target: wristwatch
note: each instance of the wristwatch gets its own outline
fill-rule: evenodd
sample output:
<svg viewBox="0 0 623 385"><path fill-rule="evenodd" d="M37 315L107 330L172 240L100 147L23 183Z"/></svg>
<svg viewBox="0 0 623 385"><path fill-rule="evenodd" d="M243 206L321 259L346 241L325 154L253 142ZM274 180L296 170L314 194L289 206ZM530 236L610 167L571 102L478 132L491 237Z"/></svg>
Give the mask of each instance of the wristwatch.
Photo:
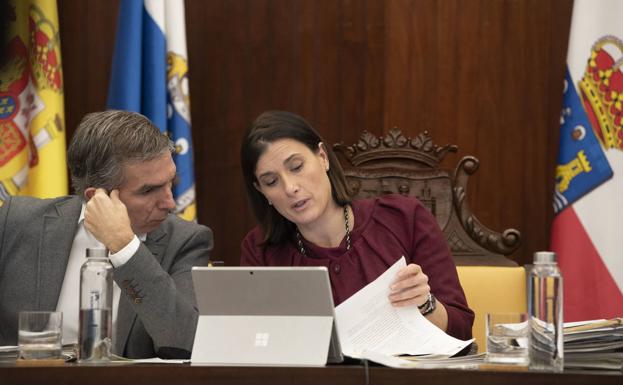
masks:
<svg viewBox="0 0 623 385"><path fill-rule="evenodd" d="M431 294L433 293L429 293L427 301L421 305L417 306L421 314L425 316L433 312L436 308L436 298Z"/></svg>

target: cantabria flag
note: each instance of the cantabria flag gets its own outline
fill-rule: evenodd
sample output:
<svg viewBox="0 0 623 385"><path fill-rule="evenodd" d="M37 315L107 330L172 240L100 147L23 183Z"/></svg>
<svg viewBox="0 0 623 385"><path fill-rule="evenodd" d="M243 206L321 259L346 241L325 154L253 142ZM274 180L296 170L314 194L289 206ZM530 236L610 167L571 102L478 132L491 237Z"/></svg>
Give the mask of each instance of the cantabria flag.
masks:
<svg viewBox="0 0 623 385"><path fill-rule="evenodd" d="M0 204L11 195L30 195L40 197L53 197L67 194L67 170L66 166L63 91L63 81L56 0L13 0L10 4L10 12L9 41L3 43L8 44L8 57L0 69Z"/></svg>
<svg viewBox="0 0 623 385"><path fill-rule="evenodd" d="M552 229L552 249L557 252L564 279L564 313L565 321L623 316L623 102L623 0L575 0L567 60L567 69L564 86L564 98L560 130L560 143L554 204L555 216Z"/></svg>

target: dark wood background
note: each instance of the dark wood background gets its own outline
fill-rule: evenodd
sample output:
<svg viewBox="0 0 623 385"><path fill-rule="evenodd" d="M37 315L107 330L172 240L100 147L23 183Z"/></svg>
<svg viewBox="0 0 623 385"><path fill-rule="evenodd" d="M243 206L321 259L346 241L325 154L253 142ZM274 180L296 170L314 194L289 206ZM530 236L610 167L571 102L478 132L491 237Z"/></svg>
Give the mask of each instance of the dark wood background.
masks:
<svg viewBox="0 0 623 385"><path fill-rule="evenodd" d="M256 223L245 198L239 165L239 146L244 129L265 109L286 109L305 116L329 142L353 143L363 129L380 136L396 125L411 137L427 129L438 144L459 144L459 154L449 156L444 165L452 169L461 156L471 154L481 159L481 168L469 182L469 203L480 220L495 231L512 226L522 231L525 242L512 259L528 264L534 251L548 248L552 211L551 207L564 67L572 4L569 0L186 0L186 13L199 221L210 226L215 232L214 258L238 264L240 239ZM66 120L69 137L84 113L105 109L118 7L118 0L78 1L58 0L66 100Z"/></svg>

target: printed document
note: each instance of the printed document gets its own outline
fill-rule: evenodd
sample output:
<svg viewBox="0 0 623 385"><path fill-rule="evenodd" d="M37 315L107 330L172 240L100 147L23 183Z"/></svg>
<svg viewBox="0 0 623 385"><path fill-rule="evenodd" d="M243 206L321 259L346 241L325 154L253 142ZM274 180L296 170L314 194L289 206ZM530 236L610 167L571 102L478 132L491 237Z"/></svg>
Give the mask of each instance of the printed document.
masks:
<svg viewBox="0 0 623 385"><path fill-rule="evenodd" d="M406 265L404 256L379 277L335 308L336 322L341 346L344 354L351 357L366 358L366 353L371 351L378 354L393 355L407 354L412 355L425 355L434 354L448 357L457 353L470 344L473 340L463 341L450 336L429 321L421 314L416 306L402 307L393 307L388 298L390 291L390 286L394 281L399 270Z"/></svg>

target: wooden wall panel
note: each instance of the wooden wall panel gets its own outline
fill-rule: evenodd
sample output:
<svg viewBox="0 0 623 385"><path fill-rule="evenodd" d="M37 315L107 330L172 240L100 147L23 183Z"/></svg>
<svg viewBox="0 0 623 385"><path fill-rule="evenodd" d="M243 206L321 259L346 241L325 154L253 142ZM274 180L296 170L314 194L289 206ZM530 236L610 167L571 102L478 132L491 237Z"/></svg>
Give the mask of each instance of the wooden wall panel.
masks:
<svg viewBox="0 0 623 385"><path fill-rule="evenodd" d="M436 142L459 144L459 156L450 156L445 165L451 168L462 155L473 154L481 160L481 168L470 181L469 190L470 204L480 221L498 231L510 226L523 230L525 242L514 258L523 263L530 262L532 251L548 248L555 160L551 155L557 152L557 133L561 85L571 6L571 2L555 1L460 1L407 0L388 2L386 45L387 54L385 128L396 125L412 135L424 129L429 130Z"/></svg>
<svg viewBox="0 0 623 385"><path fill-rule="evenodd" d="M75 1L61 0L57 2L59 18L63 72L65 87L65 113L68 141L84 114L101 110L105 107L108 87L116 27L116 19L118 11L118 1Z"/></svg>
<svg viewBox="0 0 623 385"><path fill-rule="evenodd" d="M512 226L522 230L526 241L513 258L522 263L530 262L532 251L548 248L561 89L572 0L228 0L186 0L192 117L196 164L199 220L215 230L215 257L234 265L238 262L240 240L255 222L244 195L239 166L239 145L245 130L259 113L268 109L287 109L305 116L330 142L353 143L364 128L379 136L396 125L411 136L428 129L438 144L455 143L461 147L458 155L450 155L445 165L452 168L462 155L473 154L481 160L481 167L469 184L470 204L481 222L497 230ZM59 0L68 129L69 135L84 113L104 109L113 47L118 1L101 0L85 2Z"/></svg>

